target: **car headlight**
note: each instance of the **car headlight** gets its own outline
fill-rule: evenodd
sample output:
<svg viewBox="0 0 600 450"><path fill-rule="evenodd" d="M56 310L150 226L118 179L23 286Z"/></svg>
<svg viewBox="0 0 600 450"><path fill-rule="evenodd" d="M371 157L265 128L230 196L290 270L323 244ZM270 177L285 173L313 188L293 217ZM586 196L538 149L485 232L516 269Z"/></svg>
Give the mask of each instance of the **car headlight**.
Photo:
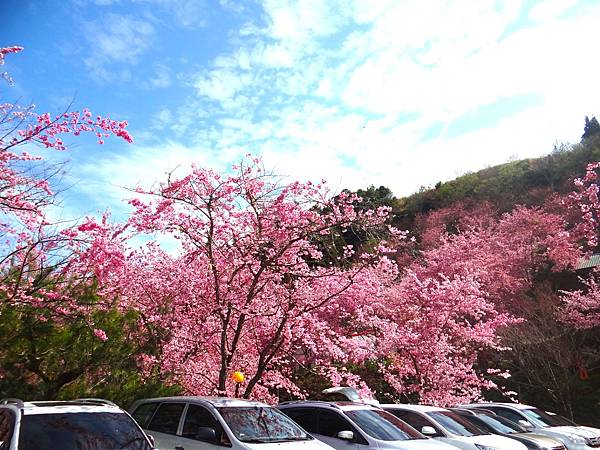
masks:
<svg viewBox="0 0 600 450"><path fill-rule="evenodd" d="M476 443L475 446L480 450L499 450L498 448L490 446L479 444Z"/></svg>

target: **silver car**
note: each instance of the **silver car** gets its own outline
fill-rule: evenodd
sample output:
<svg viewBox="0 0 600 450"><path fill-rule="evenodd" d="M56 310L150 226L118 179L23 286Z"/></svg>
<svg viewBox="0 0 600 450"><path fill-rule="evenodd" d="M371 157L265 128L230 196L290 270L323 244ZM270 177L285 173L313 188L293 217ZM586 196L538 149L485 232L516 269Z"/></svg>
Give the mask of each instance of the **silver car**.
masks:
<svg viewBox="0 0 600 450"><path fill-rule="evenodd" d="M337 450L363 450L378 449L401 450L453 450L449 446L428 438L404 422L376 406L362 403L352 402L295 401L282 403L277 407L318 439Z"/></svg>
<svg viewBox="0 0 600 450"><path fill-rule="evenodd" d="M548 436L561 442L566 446L568 450L591 450L600 447L600 436L588 429L572 426L563 426L550 415L544 411L529 405L513 403L480 403L476 404L461 405L461 407L489 410L497 414L521 425L529 431Z"/></svg>
<svg viewBox="0 0 600 450"><path fill-rule="evenodd" d="M157 450L221 450L225 447L235 450L319 450L333 450L310 435L277 409L266 404L253 401L220 397L179 397L152 398L136 401L130 409L132 415L144 430L153 437Z"/></svg>
<svg viewBox="0 0 600 450"><path fill-rule="evenodd" d="M392 404L381 404L383 408L400 418L423 433L464 450L528 450L523 444L507 437L491 434L468 422L452 411L442 408L420 405Z"/></svg>

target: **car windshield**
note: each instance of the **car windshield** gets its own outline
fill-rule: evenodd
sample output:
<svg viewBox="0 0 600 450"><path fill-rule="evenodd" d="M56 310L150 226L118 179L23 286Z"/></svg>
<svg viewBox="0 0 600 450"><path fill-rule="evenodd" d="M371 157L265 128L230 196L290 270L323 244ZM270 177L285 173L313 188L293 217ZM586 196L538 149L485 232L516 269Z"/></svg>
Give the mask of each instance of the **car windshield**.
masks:
<svg viewBox="0 0 600 450"><path fill-rule="evenodd" d="M352 421L373 438L386 441L424 439L428 439L416 430L390 413L384 411L373 409L358 409L344 412Z"/></svg>
<svg viewBox="0 0 600 450"><path fill-rule="evenodd" d="M19 438L19 450L108 450L148 450L152 449L145 435L125 413L94 412L73 412L71 413L45 414L26 415L22 417Z"/></svg>
<svg viewBox="0 0 600 450"><path fill-rule="evenodd" d="M534 426L543 428L555 426L562 426L556 419L545 412L537 408L527 408L525 409L520 409L520 412L527 417L527 420Z"/></svg>
<svg viewBox="0 0 600 450"><path fill-rule="evenodd" d="M451 411L431 411L426 414L434 419L448 431L453 434L461 436L472 436L489 434Z"/></svg>
<svg viewBox="0 0 600 450"><path fill-rule="evenodd" d="M258 443L281 442L314 439L292 421L285 415L274 408L265 406L258 406L256 407L225 407L217 408L220 414L236 438L243 442Z"/></svg>
<svg viewBox="0 0 600 450"><path fill-rule="evenodd" d="M474 417L476 417L482 421L491 428L494 432L499 433L512 434L519 433L527 431L519 425L509 420L499 416L494 416L486 414L478 414Z"/></svg>
<svg viewBox="0 0 600 450"><path fill-rule="evenodd" d="M558 426L578 426L578 424L574 422L563 416L561 416L556 414L552 414L548 413L556 424Z"/></svg>

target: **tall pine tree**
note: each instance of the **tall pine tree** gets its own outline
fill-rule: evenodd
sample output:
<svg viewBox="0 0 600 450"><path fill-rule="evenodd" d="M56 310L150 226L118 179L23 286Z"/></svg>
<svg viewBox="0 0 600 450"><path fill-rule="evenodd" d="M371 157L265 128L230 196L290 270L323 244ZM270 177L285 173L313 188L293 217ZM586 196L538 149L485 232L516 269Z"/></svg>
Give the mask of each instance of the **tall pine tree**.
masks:
<svg viewBox="0 0 600 450"><path fill-rule="evenodd" d="M594 116L590 119L586 115L585 120L584 132L581 138L582 143L588 139L594 136L600 135L600 125L598 121Z"/></svg>

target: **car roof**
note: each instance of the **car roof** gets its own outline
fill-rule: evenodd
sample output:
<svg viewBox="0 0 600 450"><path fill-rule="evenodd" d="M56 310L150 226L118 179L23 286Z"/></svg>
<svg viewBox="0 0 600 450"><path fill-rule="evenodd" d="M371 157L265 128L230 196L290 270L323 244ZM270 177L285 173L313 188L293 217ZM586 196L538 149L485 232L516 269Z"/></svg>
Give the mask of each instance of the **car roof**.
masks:
<svg viewBox="0 0 600 450"><path fill-rule="evenodd" d="M480 408L484 409L489 407L498 406L509 407L511 408L524 410L525 409L533 409L533 407L529 405L517 403L501 402L486 402L482 403L476 403L460 405L460 407L476 408Z"/></svg>
<svg viewBox="0 0 600 450"><path fill-rule="evenodd" d="M247 407L251 406L255 407L259 406L264 407L271 406L261 402L250 400L226 397L210 396L173 396L169 397L146 398L138 400L133 404L138 405L142 403L157 402L183 402L209 404L215 407Z"/></svg>
<svg viewBox="0 0 600 450"><path fill-rule="evenodd" d="M367 409L382 410L377 406L364 403L348 401L332 401L310 400L294 400L296 401L283 402L278 405L278 408L284 409L292 407L307 407L307 406L342 410L346 411L353 410Z"/></svg>
<svg viewBox="0 0 600 450"><path fill-rule="evenodd" d="M425 405L400 404L382 404L381 407L385 409L398 409L415 411L424 412L443 411L447 411L447 409L433 406Z"/></svg>
<svg viewBox="0 0 600 450"><path fill-rule="evenodd" d="M119 406L112 402L107 400L94 398L83 398L81 399L58 401L23 401L19 399L4 399L0 400L0 406L13 408L22 411L24 415L56 414L63 413L75 413L79 412L92 413L100 413L104 412L115 413L125 413Z"/></svg>

